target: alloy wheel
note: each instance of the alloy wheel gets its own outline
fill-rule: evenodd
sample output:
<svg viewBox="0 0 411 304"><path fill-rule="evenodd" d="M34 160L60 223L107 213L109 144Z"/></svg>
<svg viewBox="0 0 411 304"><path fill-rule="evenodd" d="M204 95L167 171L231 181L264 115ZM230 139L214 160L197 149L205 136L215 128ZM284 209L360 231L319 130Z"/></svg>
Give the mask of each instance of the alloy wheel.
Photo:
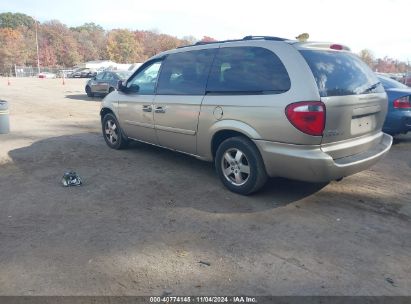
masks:
<svg viewBox="0 0 411 304"><path fill-rule="evenodd" d="M116 123L112 120L110 119L106 121L105 128L105 135L107 139L112 145L116 144L116 143L118 139L118 129Z"/></svg>
<svg viewBox="0 0 411 304"><path fill-rule="evenodd" d="M221 161L221 165L223 174L226 179L231 183L236 186L240 186L246 183L250 175L250 168L248 160L245 154L241 150L234 148L232 148L227 150L224 154L224 156Z"/></svg>

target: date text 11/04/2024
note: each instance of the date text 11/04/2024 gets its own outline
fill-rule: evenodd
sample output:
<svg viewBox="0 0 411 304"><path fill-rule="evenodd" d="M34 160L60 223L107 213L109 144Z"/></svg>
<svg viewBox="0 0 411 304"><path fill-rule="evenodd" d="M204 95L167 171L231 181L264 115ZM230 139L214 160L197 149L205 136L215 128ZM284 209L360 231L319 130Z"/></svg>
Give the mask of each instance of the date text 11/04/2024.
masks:
<svg viewBox="0 0 411 304"><path fill-rule="evenodd" d="M153 303L257 303L256 297L240 296L233 296L229 297L223 296L219 297L209 296L199 296L195 297L187 296L165 296L161 297L150 297L150 302Z"/></svg>

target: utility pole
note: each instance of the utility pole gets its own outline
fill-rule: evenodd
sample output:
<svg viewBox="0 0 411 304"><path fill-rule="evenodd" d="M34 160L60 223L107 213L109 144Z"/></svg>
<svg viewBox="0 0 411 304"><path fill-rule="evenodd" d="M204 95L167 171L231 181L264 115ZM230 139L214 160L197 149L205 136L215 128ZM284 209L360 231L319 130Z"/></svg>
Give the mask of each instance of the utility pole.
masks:
<svg viewBox="0 0 411 304"><path fill-rule="evenodd" d="M38 40L37 25L37 21L35 18L35 34L36 42L37 58L37 63L38 75L40 72L40 68L39 51Z"/></svg>

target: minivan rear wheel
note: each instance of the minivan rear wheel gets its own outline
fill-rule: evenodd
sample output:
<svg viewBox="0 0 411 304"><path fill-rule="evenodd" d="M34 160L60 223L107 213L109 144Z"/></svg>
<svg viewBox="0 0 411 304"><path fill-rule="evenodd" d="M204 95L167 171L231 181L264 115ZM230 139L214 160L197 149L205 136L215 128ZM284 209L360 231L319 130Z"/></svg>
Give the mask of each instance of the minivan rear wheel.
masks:
<svg viewBox="0 0 411 304"><path fill-rule="evenodd" d="M216 170L223 184L230 190L236 193L247 195L259 190L265 183L267 179L267 175L263 161L257 147L249 139L242 137L233 137L227 139L221 143L216 152L215 163Z"/></svg>
<svg viewBox="0 0 411 304"><path fill-rule="evenodd" d="M123 133L117 120L113 114L109 113L103 117L102 124L102 129L103 135L107 145L111 148L116 149L122 149L126 147L128 143L128 141L123 134Z"/></svg>

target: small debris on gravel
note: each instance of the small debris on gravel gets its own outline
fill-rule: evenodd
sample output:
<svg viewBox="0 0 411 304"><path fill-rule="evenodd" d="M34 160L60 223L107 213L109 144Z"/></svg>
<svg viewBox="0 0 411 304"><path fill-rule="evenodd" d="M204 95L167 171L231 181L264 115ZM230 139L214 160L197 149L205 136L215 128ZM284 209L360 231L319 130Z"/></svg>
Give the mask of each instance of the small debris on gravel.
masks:
<svg viewBox="0 0 411 304"><path fill-rule="evenodd" d="M396 286L393 279L388 277L384 279L393 286L396 287Z"/></svg>
<svg viewBox="0 0 411 304"><path fill-rule="evenodd" d="M186 256L188 252L184 250L177 250L176 253L178 257L184 257Z"/></svg>
<svg viewBox="0 0 411 304"><path fill-rule="evenodd" d="M162 297L166 297L172 294L172 292L168 290L167 290L163 292L161 296Z"/></svg>
<svg viewBox="0 0 411 304"><path fill-rule="evenodd" d="M82 184L82 180L80 176L74 171L70 170L70 171L65 172L62 178L62 183L64 187L77 186L83 185Z"/></svg>
<svg viewBox="0 0 411 304"><path fill-rule="evenodd" d="M212 265L208 262L204 261L200 261L197 263L202 264L207 266L211 266Z"/></svg>

